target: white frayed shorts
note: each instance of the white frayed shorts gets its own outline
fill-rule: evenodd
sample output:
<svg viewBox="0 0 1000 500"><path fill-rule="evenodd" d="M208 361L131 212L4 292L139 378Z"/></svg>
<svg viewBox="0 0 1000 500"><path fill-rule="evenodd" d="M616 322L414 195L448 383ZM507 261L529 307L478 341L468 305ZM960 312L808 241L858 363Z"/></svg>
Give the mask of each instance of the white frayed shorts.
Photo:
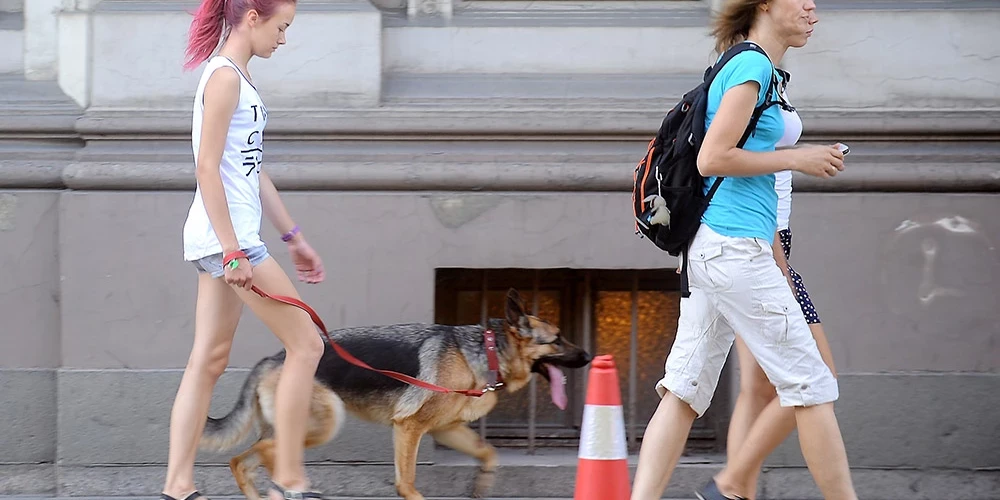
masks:
<svg viewBox="0 0 1000 500"><path fill-rule="evenodd" d="M701 417L710 405L724 364L738 332L775 388L782 406L810 406L836 401L840 395L837 380L822 359L810 329L787 281L774 260L771 244L759 238L738 238L722 236L703 223L692 242L689 252L688 274L691 295L681 300L677 334L665 365L665 375L655 386L661 398L669 391L688 404Z"/></svg>

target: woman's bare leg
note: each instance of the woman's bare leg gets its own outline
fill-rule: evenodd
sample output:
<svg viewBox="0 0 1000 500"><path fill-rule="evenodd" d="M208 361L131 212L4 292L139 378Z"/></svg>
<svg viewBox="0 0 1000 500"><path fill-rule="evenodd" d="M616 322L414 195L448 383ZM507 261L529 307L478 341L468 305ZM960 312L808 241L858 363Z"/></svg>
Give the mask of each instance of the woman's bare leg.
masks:
<svg viewBox="0 0 1000 500"><path fill-rule="evenodd" d="M770 402L777 401L775 390L743 341L737 336L735 343L739 362L740 374L740 392L735 403L727 437L727 464L736 463L738 454L747 443L754 424ZM757 473L745 478L746 482L737 485L728 483L726 475L721 475L715 479L721 491L730 495L737 491L746 498L752 498L751 492L756 492ZM789 418L794 429L794 414L789 410ZM729 471L728 466L723 472Z"/></svg>
<svg viewBox="0 0 1000 500"><path fill-rule="evenodd" d="M735 402L727 437L727 461L735 460L735 454L742 446L754 422L769 402L776 397L776 392L764 373L743 341L737 336L735 343L739 364L740 392Z"/></svg>
<svg viewBox="0 0 1000 500"><path fill-rule="evenodd" d="M316 368L324 350L323 340L307 313L295 307L261 297L251 290L237 289L240 297L284 345L286 355L275 396L275 431L276 453L273 480L285 488L299 491L308 489L309 485L304 466L304 443L307 427L308 411ZM285 272L273 258L268 258L253 269L253 285L270 294L299 298L298 292ZM272 498L279 498L273 491Z"/></svg>
<svg viewBox="0 0 1000 500"><path fill-rule="evenodd" d="M234 335L239 321L243 305L238 296L222 278L214 279L207 273L199 273L195 316L194 343L171 411L167 473L163 492L175 498L184 498L195 491L194 478L194 467L198 446L207 418L213 389L218 379L226 369Z"/></svg>
<svg viewBox="0 0 1000 500"><path fill-rule="evenodd" d="M761 413L748 433L744 442L740 448L728 456L726 467L714 477L720 492L727 496L738 496L748 499L755 499L760 470L766 458L784 441L796 426L795 411L793 407L781 407L776 396Z"/></svg>
<svg viewBox="0 0 1000 500"><path fill-rule="evenodd" d="M640 450L638 465L633 481L631 500L656 500L660 499L669 482L671 475L683 452L692 425L697 415L692 407L668 391L661 400L653 416L647 425Z"/></svg>
<svg viewBox="0 0 1000 500"><path fill-rule="evenodd" d="M729 496L738 495L751 500L756 494L760 471L766 459L791 433L796 427L796 412L794 408L780 406L778 399L774 397L760 415L737 448L733 450L731 438L727 455L727 465L715 478L717 485L722 493ZM824 331L820 322L809 325L818 346L821 355L835 377L836 371L833 362L832 353ZM744 352L740 352L741 382L743 382ZM741 385L741 398L747 387ZM743 344L745 355L750 353ZM731 428L729 436L734 435ZM736 419L734 409L734 423Z"/></svg>

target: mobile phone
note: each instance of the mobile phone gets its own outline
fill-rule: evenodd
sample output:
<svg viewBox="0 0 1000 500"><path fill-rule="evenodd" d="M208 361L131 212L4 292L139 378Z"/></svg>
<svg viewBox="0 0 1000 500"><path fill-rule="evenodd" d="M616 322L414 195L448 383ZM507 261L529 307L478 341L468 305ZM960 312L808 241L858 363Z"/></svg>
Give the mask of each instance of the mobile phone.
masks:
<svg viewBox="0 0 1000 500"><path fill-rule="evenodd" d="M850 149L848 145L842 143L838 143L838 148L844 156L848 155L850 151Z"/></svg>

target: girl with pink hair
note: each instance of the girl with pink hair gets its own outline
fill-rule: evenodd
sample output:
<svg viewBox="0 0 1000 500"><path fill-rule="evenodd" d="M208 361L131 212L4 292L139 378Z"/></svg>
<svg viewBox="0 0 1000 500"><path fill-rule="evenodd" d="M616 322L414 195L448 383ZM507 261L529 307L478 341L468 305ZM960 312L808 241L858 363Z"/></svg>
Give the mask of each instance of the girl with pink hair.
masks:
<svg viewBox="0 0 1000 500"><path fill-rule="evenodd" d="M261 169L267 110L246 68L252 56L268 58L285 42L285 33L295 16L296 0L202 0L191 24L185 68L190 69L206 62L195 96L191 141L196 162L197 187L183 230L183 255L198 271L194 342L171 412L168 467L161 500L204 500L194 484L194 462L204 428L216 422L207 417L213 388L227 366L233 338L245 303L279 339L286 350L286 360L277 386L274 422L275 454L270 499L321 498L320 493L310 492L304 466L304 437L314 374L325 345L304 311L258 296L250 289L253 284L270 293L298 297L294 284L270 255L259 234L262 215L266 215L286 242L300 282L319 283L326 277L320 258L307 242L283 204L272 181Z"/></svg>

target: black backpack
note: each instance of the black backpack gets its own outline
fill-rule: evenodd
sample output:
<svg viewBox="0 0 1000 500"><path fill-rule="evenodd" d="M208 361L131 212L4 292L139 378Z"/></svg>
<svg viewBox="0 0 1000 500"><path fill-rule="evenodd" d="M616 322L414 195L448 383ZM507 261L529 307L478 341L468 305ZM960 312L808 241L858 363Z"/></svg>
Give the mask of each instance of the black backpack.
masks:
<svg viewBox="0 0 1000 500"><path fill-rule="evenodd" d="M634 170L632 199L636 234L649 240L659 248L674 256L683 253L681 284L682 297L689 296L687 281L687 259L686 250L701 224L701 218L724 177L717 177L707 194L703 192L704 180L697 168L697 156L704 138L708 90L715 77L725 64L736 55L747 50L755 50L767 56L759 46L751 42L743 42L728 49L715 65L706 69L703 82L685 94L682 98L666 115L655 137L649 142L646 154L640 161ZM737 147L742 147L749 138L763 112L774 103L772 95L777 79L772 76L764 104L756 108Z"/></svg>

